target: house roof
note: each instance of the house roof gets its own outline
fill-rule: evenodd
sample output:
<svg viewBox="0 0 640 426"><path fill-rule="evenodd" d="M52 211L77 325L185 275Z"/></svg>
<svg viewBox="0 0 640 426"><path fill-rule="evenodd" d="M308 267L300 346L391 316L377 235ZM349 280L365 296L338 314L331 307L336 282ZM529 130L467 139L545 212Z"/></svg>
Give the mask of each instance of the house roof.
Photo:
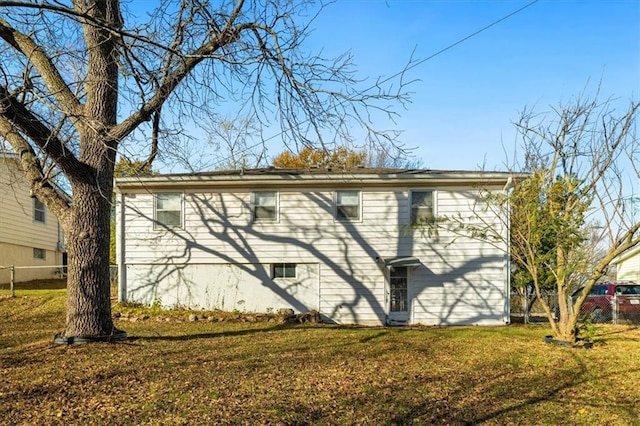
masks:
<svg viewBox="0 0 640 426"><path fill-rule="evenodd" d="M151 188L160 189L164 188L220 186L275 185L279 186L320 185L346 186L368 184L382 185L415 184L468 184L504 185L512 178L526 177L527 174L496 171L492 172L481 171L371 168L337 169L318 168L302 169L283 169L271 167L266 168L175 174L168 174L143 177L124 177L115 179L116 187L120 189Z"/></svg>
<svg viewBox="0 0 640 426"><path fill-rule="evenodd" d="M468 173L467 171L455 170L449 170L409 169L387 168L373 168L359 167L346 169L342 168L289 168L267 167L265 168L246 169L234 170L225 170L201 172L176 174L169 174L161 175L166 177L175 176L226 176L249 175L257 176L262 175L270 175L274 176L283 175L292 175L296 176L309 175L320 175L324 174L343 175L348 174L352 175L373 174L385 175L394 174L416 175L450 173Z"/></svg>

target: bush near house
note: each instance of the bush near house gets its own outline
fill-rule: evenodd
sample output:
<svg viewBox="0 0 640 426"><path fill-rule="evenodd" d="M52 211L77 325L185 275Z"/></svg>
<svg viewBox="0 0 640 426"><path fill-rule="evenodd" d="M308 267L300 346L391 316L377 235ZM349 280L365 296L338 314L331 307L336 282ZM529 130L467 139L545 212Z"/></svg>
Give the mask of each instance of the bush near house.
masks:
<svg viewBox="0 0 640 426"><path fill-rule="evenodd" d="M52 336L64 327L64 289L19 290L15 298L0 296L0 416L17 424L406 424L633 424L640 416L640 398L636 390L640 377L640 330L622 326L597 326L594 349L576 350L543 343L546 326L365 328L274 322L190 321L187 312L159 322L151 311L140 321L115 320L118 327L126 329L132 339L118 344L101 343L70 346L53 345ZM132 311L116 305L113 312L127 318L144 314L144 310Z"/></svg>

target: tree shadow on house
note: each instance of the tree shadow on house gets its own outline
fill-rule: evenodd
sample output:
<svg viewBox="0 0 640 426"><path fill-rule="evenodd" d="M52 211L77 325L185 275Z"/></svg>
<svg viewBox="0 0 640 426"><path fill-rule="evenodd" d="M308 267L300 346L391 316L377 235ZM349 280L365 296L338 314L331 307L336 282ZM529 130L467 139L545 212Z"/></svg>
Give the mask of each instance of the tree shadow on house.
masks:
<svg viewBox="0 0 640 426"><path fill-rule="evenodd" d="M159 301L163 306L246 311L268 310L283 306L302 312L314 309L320 311L325 321L378 325L386 323L389 310L388 271L383 259L419 255L422 264L411 272L414 279L411 290L413 321L431 324L459 324L480 323L504 317L504 291L492 285L496 271L490 271L492 278L482 279L488 268L502 268L505 256L480 245L476 256L461 258L460 249L442 241L443 235L433 240L408 231L409 202L405 191L383 191L363 196L362 215L358 221L336 220L332 191L281 192L279 201L279 215L276 221L264 222L253 220L250 193L189 193L185 195L184 222L181 228L168 227L154 219L152 203L137 205L130 203L125 208L125 231L128 242L124 256L125 269L120 289L126 298L149 304ZM275 278L273 265L285 265L296 263L300 276ZM479 312L475 315L461 314L465 310Z"/></svg>

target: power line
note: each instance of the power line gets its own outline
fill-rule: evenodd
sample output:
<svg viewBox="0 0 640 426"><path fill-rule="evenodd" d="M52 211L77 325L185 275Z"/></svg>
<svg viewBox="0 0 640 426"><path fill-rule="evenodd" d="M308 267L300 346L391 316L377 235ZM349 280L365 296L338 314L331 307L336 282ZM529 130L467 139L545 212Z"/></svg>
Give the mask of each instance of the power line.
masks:
<svg viewBox="0 0 640 426"><path fill-rule="evenodd" d="M415 68L468 40L508 19L530 7L541 0L533 0L528 3L503 17L485 26L449 45L434 53L427 57L409 65L401 71L394 74L378 82L374 85L364 90L365 93L402 75L407 71ZM239 153L244 153L282 135L285 131L281 131L255 144L240 151ZM228 157L213 164L214 167L221 164L229 159ZM340 105L344 103L344 100Z"/></svg>
<svg viewBox="0 0 640 426"><path fill-rule="evenodd" d="M461 39L452 44L421 60L407 67L406 70L412 69L420 65L429 60L434 58L460 44L479 34L500 23L506 20L531 6L540 0L534 0L529 3L525 5L511 13L496 21L495 21L488 25ZM384 80L383 83L385 83L391 79L395 78L401 75L404 71L397 73L389 78ZM366 91L370 90L374 87L367 89Z"/></svg>

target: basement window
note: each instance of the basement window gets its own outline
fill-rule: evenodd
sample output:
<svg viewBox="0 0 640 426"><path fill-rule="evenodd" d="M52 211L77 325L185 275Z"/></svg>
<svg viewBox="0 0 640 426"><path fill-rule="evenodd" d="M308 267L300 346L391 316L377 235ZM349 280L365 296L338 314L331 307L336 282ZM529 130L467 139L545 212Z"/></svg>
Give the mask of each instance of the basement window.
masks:
<svg viewBox="0 0 640 426"><path fill-rule="evenodd" d="M33 258L39 260L46 260L46 250L41 248L33 248Z"/></svg>
<svg viewBox="0 0 640 426"><path fill-rule="evenodd" d="M272 278L276 279L277 278L296 278L296 263L276 263L272 265Z"/></svg>

